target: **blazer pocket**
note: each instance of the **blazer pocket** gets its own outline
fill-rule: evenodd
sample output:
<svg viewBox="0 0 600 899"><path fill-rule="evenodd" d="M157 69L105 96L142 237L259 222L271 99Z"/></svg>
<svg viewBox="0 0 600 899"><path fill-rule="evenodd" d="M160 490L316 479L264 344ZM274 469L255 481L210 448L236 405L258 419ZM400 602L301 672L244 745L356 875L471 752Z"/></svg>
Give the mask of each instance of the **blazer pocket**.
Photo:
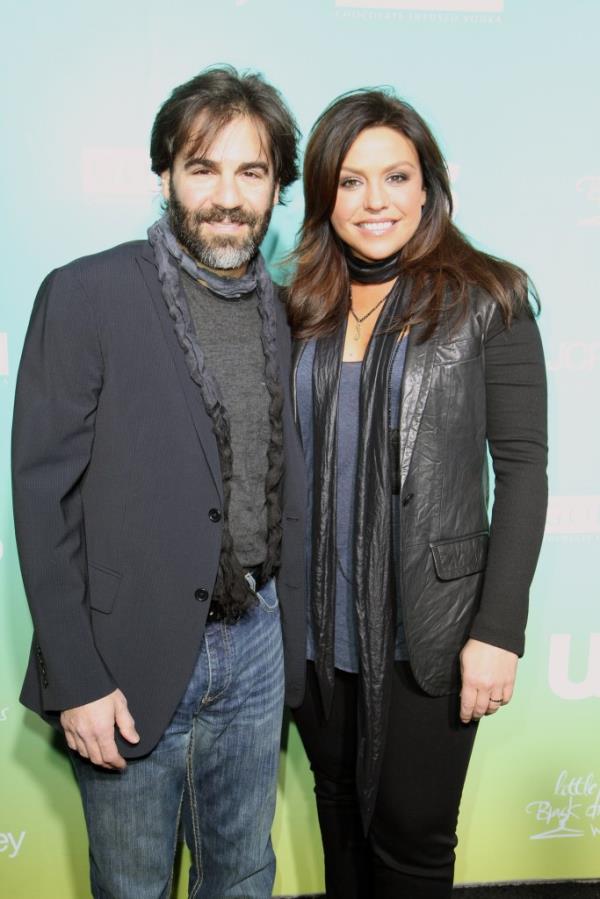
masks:
<svg viewBox="0 0 600 899"><path fill-rule="evenodd" d="M88 561L88 575L89 603L91 608L97 611L107 614L112 612L121 581L123 575L113 570L105 567Z"/></svg>
<svg viewBox="0 0 600 899"><path fill-rule="evenodd" d="M487 530L461 538L430 543L436 574L440 580L447 581L478 573L485 569L489 536Z"/></svg>

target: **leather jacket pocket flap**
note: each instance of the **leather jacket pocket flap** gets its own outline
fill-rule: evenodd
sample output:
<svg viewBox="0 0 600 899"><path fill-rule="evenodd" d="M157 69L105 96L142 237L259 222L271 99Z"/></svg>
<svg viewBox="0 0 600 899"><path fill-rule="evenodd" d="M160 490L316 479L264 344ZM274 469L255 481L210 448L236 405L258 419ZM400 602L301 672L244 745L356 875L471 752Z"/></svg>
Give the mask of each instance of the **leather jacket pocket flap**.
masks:
<svg viewBox="0 0 600 899"><path fill-rule="evenodd" d="M112 570L90 562L88 568L89 604L92 609L108 614L112 611L122 578L121 574Z"/></svg>
<svg viewBox="0 0 600 899"><path fill-rule="evenodd" d="M430 544L437 576L441 580L447 581L470 575L484 570L486 562L488 542L488 532L482 532L455 540L446 540Z"/></svg>

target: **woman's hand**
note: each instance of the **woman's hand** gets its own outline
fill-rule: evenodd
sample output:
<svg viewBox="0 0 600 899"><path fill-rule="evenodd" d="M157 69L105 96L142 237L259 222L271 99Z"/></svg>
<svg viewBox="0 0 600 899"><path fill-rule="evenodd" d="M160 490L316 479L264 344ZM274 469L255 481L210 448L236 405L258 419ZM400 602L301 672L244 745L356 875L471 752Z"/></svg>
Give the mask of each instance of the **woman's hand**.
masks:
<svg viewBox="0 0 600 899"><path fill-rule="evenodd" d="M518 657L515 653L474 639L468 639L460 655L462 684L461 695L460 716L462 723L468 723L472 720L477 720L483 716L495 713L502 705L506 705L511 699L515 682Z"/></svg>

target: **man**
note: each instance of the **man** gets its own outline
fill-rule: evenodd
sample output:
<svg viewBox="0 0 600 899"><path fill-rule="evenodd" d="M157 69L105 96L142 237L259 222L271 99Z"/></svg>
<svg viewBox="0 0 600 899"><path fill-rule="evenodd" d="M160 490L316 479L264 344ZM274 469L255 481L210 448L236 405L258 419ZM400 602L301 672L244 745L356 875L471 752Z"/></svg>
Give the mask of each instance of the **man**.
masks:
<svg viewBox="0 0 600 899"><path fill-rule="evenodd" d="M169 896L180 819L193 856L190 897L270 897L275 868L269 833L273 814L283 695L282 629L289 703L301 700L303 666L303 474L288 392L290 346L285 316L258 250L281 192L296 178L297 128L279 94L259 77L221 67L209 69L175 90L156 115L151 142L152 169L160 175L167 212L148 232L148 240L125 244L54 270L44 281L35 304L20 367L13 430L14 507L21 565L36 632L21 700L28 706L63 727L81 790L89 839L93 896L132 899Z"/></svg>

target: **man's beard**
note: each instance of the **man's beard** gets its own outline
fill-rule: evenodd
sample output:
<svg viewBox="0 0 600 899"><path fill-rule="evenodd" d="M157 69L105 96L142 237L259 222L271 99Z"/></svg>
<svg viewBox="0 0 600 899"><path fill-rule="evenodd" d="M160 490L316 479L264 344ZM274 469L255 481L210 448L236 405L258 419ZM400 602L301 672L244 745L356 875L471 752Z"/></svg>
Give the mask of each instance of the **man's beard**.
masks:
<svg viewBox="0 0 600 899"><path fill-rule="evenodd" d="M214 270L223 270L236 269L246 265L256 254L269 226L272 212L271 202L263 215L249 212L240 207L229 209L216 205L204 210L190 210L183 206L172 186L167 208L170 225L177 240L201 265ZM247 234L243 239L225 234L205 238L201 237L201 225L205 222L225 222L223 221L248 225Z"/></svg>

